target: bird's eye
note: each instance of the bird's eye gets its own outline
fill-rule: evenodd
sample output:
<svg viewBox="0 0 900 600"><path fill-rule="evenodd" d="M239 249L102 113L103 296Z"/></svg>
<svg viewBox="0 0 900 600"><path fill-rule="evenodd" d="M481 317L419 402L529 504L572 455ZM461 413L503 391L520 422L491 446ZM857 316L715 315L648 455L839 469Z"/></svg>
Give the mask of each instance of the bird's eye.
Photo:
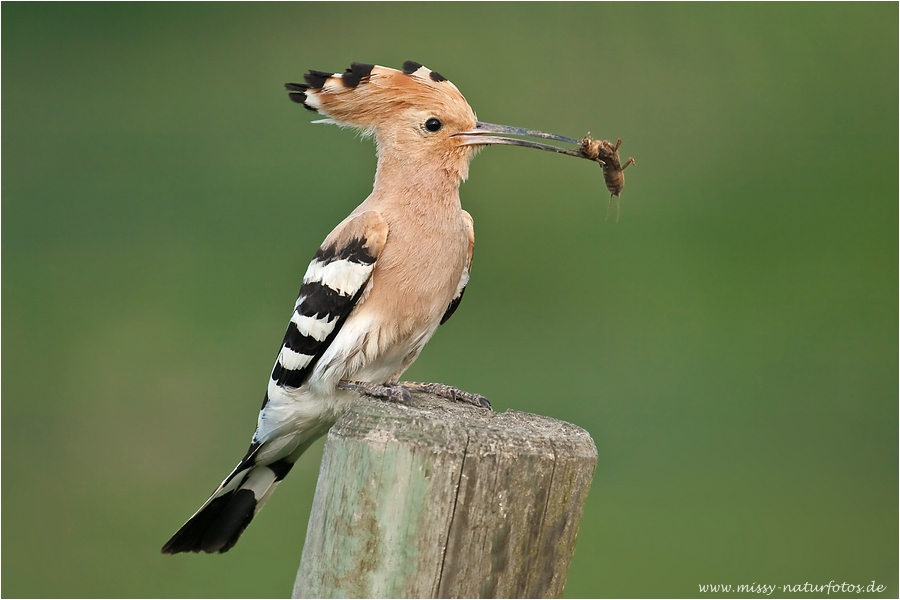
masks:
<svg viewBox="0 0 900 600"><path fill-rule="evenodd" d="M430 132L435 132L439 131L442 127L442 123L439 119L435 118L429 118L425 123L425 128Z"/></svg>

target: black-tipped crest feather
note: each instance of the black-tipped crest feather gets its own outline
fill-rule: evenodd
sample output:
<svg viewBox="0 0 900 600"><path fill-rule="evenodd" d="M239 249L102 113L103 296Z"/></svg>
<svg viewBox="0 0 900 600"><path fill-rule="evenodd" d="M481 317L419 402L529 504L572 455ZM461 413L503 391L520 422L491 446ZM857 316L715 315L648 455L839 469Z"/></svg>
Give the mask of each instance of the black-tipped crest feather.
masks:
<svg viewBox="0 0 900 600"><path fill-rule="evenodd" d="M362 80L370 75L374 65L370 64L353 62L351 65L341 77L345 86L349 88L354 88L358 86Z"/></svg>
<svg viewBox="0 0 900 600"><path fill-rule="evenodd" d="M304 79L311 89L321 89L324 85L328 78L332 77L335 74L315 70L311 70L306 74L304 75Z"/></svg>
<svg viewBox="0 0 900 600"><path fill-rule="evenodd" d="M292 92L288 94L292 102L298 103L305 104L307 97L306 93L302 92Z"/></svg>
<svg viewBox="0 0 900 600"><path fill-rule="evenodd" d="M409 76L423 66L421 64L410 60L403 62L403 72Z"/></svg>

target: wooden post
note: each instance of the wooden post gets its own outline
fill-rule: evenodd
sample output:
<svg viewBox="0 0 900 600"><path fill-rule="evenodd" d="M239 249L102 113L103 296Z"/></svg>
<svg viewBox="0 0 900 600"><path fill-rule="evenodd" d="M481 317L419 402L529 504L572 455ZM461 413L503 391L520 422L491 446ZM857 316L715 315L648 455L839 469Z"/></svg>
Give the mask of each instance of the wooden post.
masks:
<svg viewBox="0 0 900 600"><path fill-rule="evenodd" d="M509 411L496 413L416 393L411 407L364 398L354 403L328 434L301 561L293 591L293 598L431 598L448 597L489 598L556 598L562 595L583 507L597 461L597 450L588 433L579 427L546 417Z"/></svg>

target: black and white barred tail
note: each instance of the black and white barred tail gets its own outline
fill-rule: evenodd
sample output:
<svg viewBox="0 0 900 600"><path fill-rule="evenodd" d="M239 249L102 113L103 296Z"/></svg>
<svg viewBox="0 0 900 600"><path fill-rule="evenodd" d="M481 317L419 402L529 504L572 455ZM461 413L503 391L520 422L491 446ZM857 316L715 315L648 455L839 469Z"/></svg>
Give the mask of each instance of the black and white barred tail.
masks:
<svg viewBox="0 0 900 600"><path fill-rule="evenodd" d="M273 490L294 465L287 457L266 465L253 465L254 456L260 445L254 444L246 456L207 501L169 540L162 548L162 553L169 554L192 552L222 553L232 548Z"/></svg>
<svg viewBox="0 0 900 600"><path fill-rule="evenodd" d="M189 552L224 553L233 547L249 524L262 507L277 486L287 475L299 457L320 435L313 435L288 456L267 464L255 464L256 457L262 445L256 442L251 445L246 456L205 503L168 541L162 548L163 554L173 554Z"/></svg>

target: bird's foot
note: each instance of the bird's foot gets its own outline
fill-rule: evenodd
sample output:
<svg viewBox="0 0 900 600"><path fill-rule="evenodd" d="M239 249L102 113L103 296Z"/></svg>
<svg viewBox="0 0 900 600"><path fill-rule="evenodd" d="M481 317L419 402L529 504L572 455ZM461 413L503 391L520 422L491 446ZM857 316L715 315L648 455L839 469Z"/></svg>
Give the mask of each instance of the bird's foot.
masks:
<svg viewBox="0 0 900 600"><path fill-rule="evenodd" d="M402 382L397 385L411 392L425 392L455 402L461 402L471 404L477 407L492 410L491 404L487 398L478 394L470 393L448 385L437 383Z"/></svg>
<svg viewBox="0 0 900 600"><path fill-rule="evenodd" d="M407 405L411 405L411 393L401 384L387 385L383 385L367 382L359 382L341 381L336 388L343 390L350 391L391 402Z"/></svg>
<svg viewBox="0 0 900 600"><path fill-rule="evenodd" d="M455 402L460 402L470 404L480 408L492 410L489 400L484 396L464 391L454 387L438 383L401 382L394 384L382 385L369 382L343 381L338 384L338 389L350 391L391 402L411 406L412 393L417 392L426 393Z"/></svg>

